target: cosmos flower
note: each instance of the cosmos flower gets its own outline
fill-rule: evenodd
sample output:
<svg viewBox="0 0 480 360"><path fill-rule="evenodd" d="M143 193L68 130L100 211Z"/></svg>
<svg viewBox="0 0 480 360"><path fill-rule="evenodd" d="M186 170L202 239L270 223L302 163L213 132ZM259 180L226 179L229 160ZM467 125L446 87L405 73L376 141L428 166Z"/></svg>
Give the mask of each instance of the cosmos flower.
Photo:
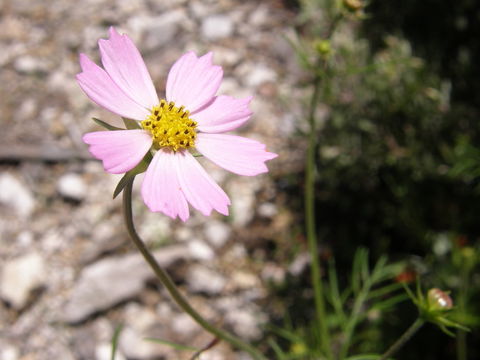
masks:
<svg viewBox="0 0 480 360"><path fill-rule="evenodd" d="M127 35L121 35L112 27L109 32L109 40L99 39L99 45L103 69L90 60L85 54L80 54L81 73L76 76L79 85L90 99L97 104L118 115L138 122L138 129L93 132L85 134L83 138L93 156L102 161L106 171L115 174L125 173L138 165L150 150L154 156L148 166L141 187L141 193L144 201L151 211L164 213L174 219L178 216L184 222L189 216L188 203L205 215L210 215L212 210L228 216L229 198L198 162L190 151L194 150L225 169L240 175L252 176L269 171L264 163L278 155L265 151L265 145L252 139L222 133L239 128L253 115L249 107L252 97L240 99L216 94L223 76L222 68L212 64L212 52L199 57L193 52L189 52L180 57L171 68L167 78L165 99L159 100L149 73L138 50Z"/></svg>

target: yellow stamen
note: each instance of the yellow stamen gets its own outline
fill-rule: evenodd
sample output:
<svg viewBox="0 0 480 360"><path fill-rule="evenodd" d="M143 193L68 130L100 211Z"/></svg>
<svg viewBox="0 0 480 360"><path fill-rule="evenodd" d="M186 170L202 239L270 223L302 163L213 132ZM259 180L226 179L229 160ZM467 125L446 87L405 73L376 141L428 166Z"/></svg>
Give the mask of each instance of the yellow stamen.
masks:
<svg viewBox="0 0 480 360"><path fill-rule="evenodd" d="M184 106L176 107L174 102L168 102L161 100L160 105L153 107L149 116L141 122L142 128L149 131L152 134L154 147L158 149L165 147L169 148L174 151L191 147L195 145L197 122L189 118L189 111L184 109Z"/></svg>

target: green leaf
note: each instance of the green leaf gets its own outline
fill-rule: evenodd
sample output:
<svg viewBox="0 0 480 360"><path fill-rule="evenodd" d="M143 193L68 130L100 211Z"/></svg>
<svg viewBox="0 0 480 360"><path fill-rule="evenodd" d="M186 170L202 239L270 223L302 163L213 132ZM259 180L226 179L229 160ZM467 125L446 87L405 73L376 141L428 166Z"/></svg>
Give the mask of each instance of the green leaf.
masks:
<svg viewBox="0 0 480 360"><path fill-rule="evenodd" d="M152 155L150 151L149 150L142 160L136 167L129 171L121 178L114 191L113 196L114 199L118 196L129 182L132 181L135 176L146 171L152 159Z"/></svg>
<svg viewBox="0 0 480 360"><path fill-rule="evenodd" d="M357 355L350 357L347 358L347 360L375 360L380 358L380 355L372 354L366 354L364 355Z"/></svg>
<svg viewBox="0 0 480 360"><path fill-rule="evenodd" d="M122 323L121 325L117 326L112 337L111 358L111 360L115 360L119 337L123 328L123 327Z"/></svg>
<svg viewBox="0 0 480 360"><path fill-rule="evenodd" d="M268 342L270 346L274 352L278 360L287 360L287 354L284 353L276 341L270 338L269 340L268 338Z"/></svg>
<svg viewBox="0 0 480 360"><path fill-rule="evenodd" d="M177 350L186 351L198 351L198 349L194 347L179 344L166 340L154 338L144 338L145 341L147 341L165 345L169 346Z"/></svg>
<svg viewBox="0 0 480 360"><path fill-rule="evenodd" d="M124 129L117 127L111 125L105 122L104 121L97 118L92 118L93 121L97 124L107 129L108 130L124 130Z"/></svg>
<svg viewBox="0 0 480 360"><path fill-rule="evenodd" d="M138 121L122 117L124 123L127 129L132 130L137 129L141 129L141 127Z"/></svg>

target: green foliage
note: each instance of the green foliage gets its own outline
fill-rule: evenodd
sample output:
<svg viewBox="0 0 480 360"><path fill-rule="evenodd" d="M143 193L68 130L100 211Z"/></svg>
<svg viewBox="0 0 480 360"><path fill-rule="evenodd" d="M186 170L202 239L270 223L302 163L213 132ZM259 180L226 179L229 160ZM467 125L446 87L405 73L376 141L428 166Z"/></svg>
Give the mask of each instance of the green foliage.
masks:
<svg viewBox="0 0 480 360"><path fill-rule="evenodd" d="M352 271L347 283L341 283L333 261L329 262L328 281L325 281L325 295L328 303L327 320L330 329L334 336L334 341L331 345L332 349L337 349L339 359L376 359L379 355L371 354L375 351L379 352L383 350L380 344L374 340L373 334L370 330L381 325L383 316L391 311L399 303L407 299L407 297L402 290L402 285L393 281L404 266L402 263L388 263L385 257L380 258L371 268L369 261L368 251L361 247L355 254ZM273 338L269 338L270 345L278 359L316 359L321 358L322 354L319 348L318 336L319 330L315 322L309 323L304 327L287 320L284 327L270 326L270 331L282 340L283 346ZM352 349L370 354L348 357ZM365 343L361 340L368 332L369 343ZM376 337L380 337L377 332Z"/></svg>
<svg viewBox="0 0 480 360"><path fill-rule="evenodd" d="M420 42L405 37L402 31L387 32L384 27L379 30L375 17L369 10L376 7L388 9L389 18L380 20L397 22L396 15L403 21L407 21L405 7L412 11L442 13L448 10L458 15L459 9L452 10L453 1L448 0L436 9L433 0L421 4L408 0L399 12L386 1L303 0L299 2L300 9L291 42L299 63L306 73L301 82L310 92L317 80L321 79L320 102L317 107L316 158L316 223L325 246L333 248L337 261L336 270L331 267L326 281L329 327L336 336L332 345L342 360L350 353L373 353L385 350L385 346L395 340L390 331L393 323L400 329L407 329L413 307L401 304L406 294L394 294L400 285L395 283L372 286L376 266L385 266L384 254L406 258L413 269L425 276L428 285L450 289L456 306L436 324L443 327L457 323L477 326L478 310L474 306L473 295L478 294L480 287L472 275L478 263L478 238L480 230L477 214L480 210L480 130L478 102L468 102L479 94L460 99L458 94L470 87L459 81L460 68L453 71L439 71L442 63L454 64L447 52L441 53L442 59L432 59L438 52L415 48ZM280 340L272 346L279 357L288 359L301 354L306 358L322 358L318 348L318 329L307 319L306 324L283 327L277 334L290 348ZM467 250L454 250L450 259L431 252L434 234L444 233L464 234L474 242ZM445 351L449 342L436 346L438 339L432 337L432 347L419 346L411 352L410 358L432 359L452 355ZM356 251L359 245L367 246L378 264L370 271L362 251ZM445 17L425 21L445 25L439 32L444 34L456 26ZM406 316L389 316L387 311L394 307L407 310ZM458 66L465 66L465 73L475 73L469 64L458 62ZM353 271L345 290L345 278L336 276ZM463 10L472 8L470 0L461 1ZM363 20L375 31L363 28L358 20ZM299 136L306 136L305 127L299 126ZM371 313L379 315L377 321L371 321ZM471 17L467 14L462 14L457 21ZM467 359L464 351L457 359ZM467 48L457 54L470 54ZM300 309L306 304L297 299ZM302 117L309 119L308 109ZM446 50L438 42L438 49ZM310 95L305 90L304 99ZM414 268L421 263L423 268Z"/></svg>

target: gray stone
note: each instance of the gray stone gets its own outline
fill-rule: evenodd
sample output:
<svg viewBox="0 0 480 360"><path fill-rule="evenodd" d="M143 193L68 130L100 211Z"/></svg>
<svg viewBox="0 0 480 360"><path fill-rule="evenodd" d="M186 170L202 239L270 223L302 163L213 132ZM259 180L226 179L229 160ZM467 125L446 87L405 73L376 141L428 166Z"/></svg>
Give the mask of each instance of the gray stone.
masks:
<svg viewBox="0 0 480 360"><path fill-rule="evenodd" d="M269 67L263 64L256 64L247 72L244 80L246 85L253 88L257 87L262 84L266 82L275 82L277 78L276 72Z"/></svg>
<svg viewBox="0 0 480 360"><path fill-rule="evenodd" d="M125 310L125 319L126 327L123 329L119 339L119 348L127 359L131 359L146 360L162 358L173 358L172 353L172 348L164 345L145 340L146 337L163 338L162 334L156 335L152 332L152 328L158 325L161 320L154 311L142 308L140 305L133 303L127 306Z"/></svg>
<svg viewBox="0 0 480 360"><path fill-rule="evenodd" d="M59 179L57 183L57 190L62 196L66 198L75 200L80 201L84 199L87 191L87 187L83 179L79 174L72 173L63 174Z"/></svg>
<svg viewBox="0 0 480 360"><path fill-rule="evenodd" d="M220 248L225 245L229 238L231 234L231 228L226 224L222 222L215 220L210 220L205 226L205 234L208 241L216 248Z"/></svg>
<svg viewBox="0 0 480 360"><path fill-rule="evenodd" d="M0 202L12 208L20 217L25 218L29 217L35 208L35 203L34 198L30 190L14 176L8 173L0 174Z"/></svg>
<svg viewBox="0 0 480 360"><path fill-rule="evenodd" d="M262 203L258 208L257 210L259 215L266 218L273 218L278 212L276 205L273 203Z"/></svg>
<svg viewBox="0 0 480 360"><path fill-rule="evenodd" d="M211 261L214 259L215 255L214 251L204 242L198 239L191 239L187 244L192 257L193 258L199 260L207 261Z"/></svg>
<svg viewBox="0 0 480 360"><path fill-rule="evenodd" d="M288 266L288 271L291 275L296 276L300 275L306 268L310 263L311 261L311 257L309 253L305 252L297 255L292 263Z"/></svg>
<svg viewBox="0 0 480 360"><path fill-rule="evenodd" d="M108 309L122 301L128 300L136 295L144 288L144 284L146 280L154 276L153 272L140 254L132 254L123 256L111 257L98 261L87 267L82 271L78 280L71 293L69 302L66 305L62 316L62 320L70 323L76 323L88 318L91 314ZM184 246L172 246L160 249L154 252L154 256L162 267L167 267L176 261L181 259L185 259L189 257L189 250Z"/></svg>
<svg viewBox="0 0 480 360"><path fill-rule="evenodd" d="M9 261L3 266L0 288L0 293L1 297L12 305L16 309L21 309L25 307L33 290L34 290L45 285L47 279L44 260L38 253L32 253Z"/></svg>
<svg viewBox="0 0 480 360"><path fill-rule="evenodd" d="M216 40L229 37L233 34L234 29L234 25L232 21L228 16L224 15L213 15L208 17L203 20L201 28L201 32L204 38L208 40Z"/></svg>
<svg viewBox="0 0 480 360"><path fill-rule="evenodd" d="M194 293L205 293L211 295L215 295L221 293L224 288L226 284L226 280L223 276L216 272L200 264L197 264L192 266L188 269L188 273L186 277L187 281L187 285L189 290Z"/></svg>
<svg viewBox="0 0 480 360"><path fill-rule="evenodd" d="M16 59L14 63L14 68L20 73L28 74L41 73L45 73L48 71L49 65L45 60L39 59L29 55L25 55Z"/></svg>

